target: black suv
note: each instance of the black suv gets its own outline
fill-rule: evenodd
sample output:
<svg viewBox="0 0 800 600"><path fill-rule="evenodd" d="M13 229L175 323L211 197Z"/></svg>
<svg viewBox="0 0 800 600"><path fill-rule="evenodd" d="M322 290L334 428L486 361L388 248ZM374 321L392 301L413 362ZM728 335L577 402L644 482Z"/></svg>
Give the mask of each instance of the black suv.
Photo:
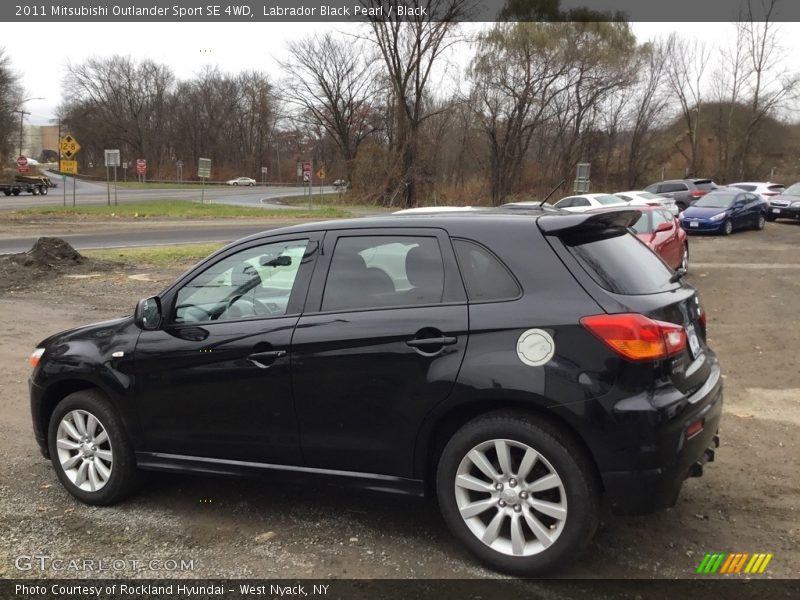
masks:
<svg viewBox="0 0 800 600"><path fill-rule="evenodd" d="M676 204L680 210L686 210L690 205L703 196L718 187L711 179L706 179L695 178L691 179L668 180L652 184L646 187L645 191L674 199Z"/></svg>
<svg viewBox="0 0 800 600"><path fill-rule="evenodd" d="M134 315L57 334L41 342L32 357L31 400L35 437L66 489L82 502L101 505L116 502L133 490L138 469L227 474L285 472L324 476L372 489L420 495L433 492L452 531L481 561L501 571L526 575L548 572L576 557L589 541L598 523L598 503L604 495L617 512L641 514L674 504L685 477L701 475L704 463L713 459L722 405L721 367L706 341L705 315L696 292L627 230L640 214L630 208L595 214L559 214L534 210L487 209L455 214L419 214L308 224L261 233L226 246L197 265L157 296L140 301Z"/></svg>

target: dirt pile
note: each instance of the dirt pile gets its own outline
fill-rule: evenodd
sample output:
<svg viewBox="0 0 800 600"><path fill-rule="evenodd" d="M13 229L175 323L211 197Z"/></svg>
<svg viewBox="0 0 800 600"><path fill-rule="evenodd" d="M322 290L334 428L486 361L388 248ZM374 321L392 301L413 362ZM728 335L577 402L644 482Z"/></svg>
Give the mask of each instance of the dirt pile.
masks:
<svg viewBox="0 0 800 600"><path fill-rule="evenodd" d="M67 242L59 238L40 237L29 251L23 253L0 256L0 293L22 289L32 282L48 277L52 277L71 272L79 272L87 270L107 270L111 264L103 262L94 261L80 254Z"/></svg>

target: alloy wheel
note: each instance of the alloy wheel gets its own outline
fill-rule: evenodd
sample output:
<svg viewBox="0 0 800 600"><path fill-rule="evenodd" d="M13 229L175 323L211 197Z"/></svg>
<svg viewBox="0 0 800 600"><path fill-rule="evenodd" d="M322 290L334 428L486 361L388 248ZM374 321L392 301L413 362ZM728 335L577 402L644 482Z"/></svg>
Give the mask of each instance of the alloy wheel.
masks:
<svg viewBox="0 0 800 600"><path fill-rule="evenodd" d="M74 485L83 491L96 492L103 488L109 481L113 467L113 452L106 428L94 415L84 410L72 410L61 419L56 434L56 444L59 462L65 474Z"/></svg>
<svg viewBox="0 0 800 600"><path fill-rule="evenodd" d="M531 447L523 443L507 439L495 439L478 444L464 456L458 467L454 484L456 505L465 524L476 537L492 549L506 555L519 557L536 555L550 547L562 533L567 517L567 501L562 479L548 460Z"/></svg>

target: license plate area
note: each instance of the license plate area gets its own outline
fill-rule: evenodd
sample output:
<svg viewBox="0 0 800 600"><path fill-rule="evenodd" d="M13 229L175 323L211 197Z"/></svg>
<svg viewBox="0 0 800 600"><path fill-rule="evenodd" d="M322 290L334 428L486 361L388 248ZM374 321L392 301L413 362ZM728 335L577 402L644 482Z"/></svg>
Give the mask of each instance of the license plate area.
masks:
<svg viewBox="0 0 800 600"><path fill-rule="evenodd" d="M702 353L702 349L699 340L699 338L693 325L688 325L686 329L688 345L690 353L692 359L696 359Z"/></svg>
<svg viewBox="0 0 800 600"><path fill-rule="evenodd" d="M776 214L780 214L781 210L777 208L773 208L772 211L772 213Z"/></svg>
<svg viewBox="0 0 800 600"><path fill-rule="evenodd" d="M699 225L699 223L695 221L696 222L689 222L689 226L693 228L697 228Z"/></svg>

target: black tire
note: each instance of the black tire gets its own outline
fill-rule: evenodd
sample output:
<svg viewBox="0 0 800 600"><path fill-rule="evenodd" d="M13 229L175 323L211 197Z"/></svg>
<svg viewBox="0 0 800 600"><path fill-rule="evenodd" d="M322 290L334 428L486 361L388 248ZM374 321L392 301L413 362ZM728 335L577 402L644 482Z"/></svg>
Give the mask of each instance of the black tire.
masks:
<svg viewBox="0 0 800 600"><path fill-rule="evenodd" d="M237 188L239 184L236 182L235 183L234 181L233 186L237 186Z"/></svg>
<svg viewBox="0 0 800 600"><path fill-rule="evenodd" d="M14 196L19 196L22 190L16 189L12 192Z"/></svg>
<svg viewBox="0 0 800 600"><path fill-rule="evenodd" d="M48 193L48 187L46 186L40 186L39 189L40 194L43 195L47 195Z"/></svg>
<svg viewBox="0 0 800 600"><path fill-rule="evenodd" d="M104 394L96 390L84 390L69 395L56 405L48 426L48 444L50 457L57 475L62 484L69 493L82 502L92 505L108 505L116 503L128 496L137 487L139 476L136 466L135 455L120 418ZM104 485L98 491L90 491L82 489L72 481L61 464L56 444L59 425L65 416L75 410L85 411L97 419L108 435L109 447L113 452L113 462L110 469L110 475Z"/></svg>
<svg viewBox="0 0 800 600"><path fill-rule="evenodd" d="M599 486L594 467L581 446L569 435L550 424L523 413L506 413L488 414L469 422L456 432L446 445L439 460L436 476L437 499L445 521L453 534L483 563L498 571L519 576L550 574L577 558L590 541L598 525ZM477 537L459 511L455 481L459 468L469 452L494 439L524 445L536 451L541 458L536 465L544 465L558 476L564 486L558 490L547 490L558 495L557 501L562 502L561 493L565 495L567 512L559 533L550 545L527 556L514 556L492 548ZM478 518L487 520L510 507L499 509L492 503ZM531 492L531 500L516 500L528 515L534 513L530 503L535 492ZM526 523L527 537L535 547L540 539ZM556 525L546 525L547 516L538 515L546 531L553 532ZM517 506L508 514L512 521L503 525L510 532ZM510 472L519 474L521 460L517 460L515 469ZM521 489L532 482L521 481L516 484ZM535 480L539 477L534 468L529 476ZM495 453L494 463L496 470L500 464ZM515 483L509 480L504 485L512 488ZM473 492L478 495L491 492ZM489 459L490 450L484 455Z"/></svg>
<svg viewBox="0 0 800 600"><path fill-rule="evenodd" d="M9 190L4 190L4 192L5 196L9 196L11 195L11 191Z"/></svg>
<svg viewBox="0 0 800 600"><path fill-rule="evenodd" d="M756 230L762 230L765 228L766 220L764 213L760 213L755 227Z"/></svg>
<svg viewBox="0 0 800 600"><path fill-rule="evenodd" d="M35 196L39 195L39 191L38 187L34 186L30 188L30 193L34 196Z"/></svg>
<svg viewBox="0 0 800 600"><path fill-rule="evenodd" d="M730 235L733 231L733 227L732 222L731 220L726 220L723 224L720 230L722 234L726 236Z"/></svg>
<svg viewBox="0 0 800 600"><path fill-rule="evenodd" d="M687 273L689 269L689 260L690 256L689 251L689 246L686 242L683 249L681 263L678 267L684 268Z"/></svg>

